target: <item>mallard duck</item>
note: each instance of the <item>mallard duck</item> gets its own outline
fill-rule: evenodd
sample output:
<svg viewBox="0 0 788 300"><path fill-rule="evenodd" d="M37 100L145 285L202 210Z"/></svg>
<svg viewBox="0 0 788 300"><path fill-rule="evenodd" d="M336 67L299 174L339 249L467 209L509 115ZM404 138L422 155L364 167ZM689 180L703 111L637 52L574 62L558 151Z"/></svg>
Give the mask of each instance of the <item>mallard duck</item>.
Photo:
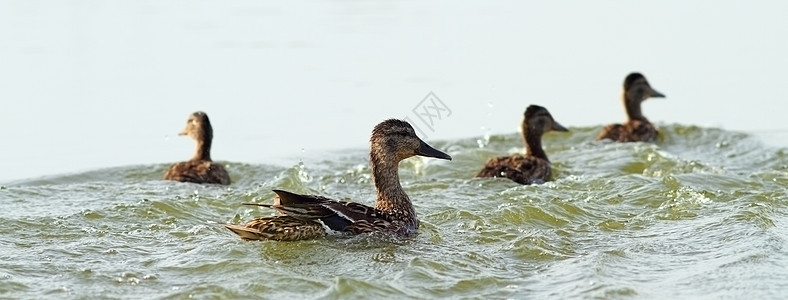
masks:
<svg viewBox="0 0 788 300"><path fill-rule="evenodd" d="M559 131L569 131L567 129L554 120L550 113L543 107L535 105L530 105L526 110L524 114L524 118L521 124L522 136L525 147L525 155L502 156L489 159L482 170L475 177L505 177L521 184L539 184L550 180L552 175L550 162L541 145L541 139L543 134L552 130Z"/></svg>
<svg viewBox="0 0 788 300"><path fill-rule="evenodd" d="M597 140L609 139L619 142L656 142L658 134L656 129L642 113L641 108L641 103L649 98L664 98L665 95L653 89L643 75L639 73L631 73L624 79L623 102L628 118L627 122L623 124L613 124L605 126L597 137Z"/></svg>
<svg viewBox="0 0 788 300"><path fill-rule="evenodd" d="M242 225L226 224L227 228L246 240L268 240L291 241L317 238L333 232L348 234L355 234L381 232L401 236L406 236L415 234L420 224L410 199L401 186L398 173L398 165L400 161L416 155L451 160L449 155L433 148L417 137L412 126L404 121L391 119L383 122L374 127L371 138L370 162L373 179L377 192L377 197L374 207L352 202L338 201L316 195L302 195L279 190L273 190L278 195L273 204L243 203L247 205L256 205L274 209L285 215L259 218Z"/></svg>
<svg viewBox="0 0 788 300"><path fill-rule="evenodd" d="M208 117L204 112L199 111L190 115L187 121L186 128L178 135L187 135L196 141L196 150L194 155L190 160L173 164L164 175L164 179L185 182L230 185L230 180L229 176L223 165L212 162L210 153L213 135L212 127Z"/></svg>

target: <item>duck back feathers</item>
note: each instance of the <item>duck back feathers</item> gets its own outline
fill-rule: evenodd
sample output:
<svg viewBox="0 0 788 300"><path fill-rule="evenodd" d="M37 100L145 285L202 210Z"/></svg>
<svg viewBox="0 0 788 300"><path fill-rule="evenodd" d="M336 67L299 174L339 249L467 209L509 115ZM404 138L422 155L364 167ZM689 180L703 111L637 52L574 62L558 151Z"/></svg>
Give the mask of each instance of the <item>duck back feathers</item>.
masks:
<svg viewBox="0 0 788 300"><path fill-rule="evenodd" d="M211 184L230 185L230 178L225 168L220 164L209 161L190 160L173 164L167 171L164 176L164 180L169 180L202 184L204 183Z"/></svg>

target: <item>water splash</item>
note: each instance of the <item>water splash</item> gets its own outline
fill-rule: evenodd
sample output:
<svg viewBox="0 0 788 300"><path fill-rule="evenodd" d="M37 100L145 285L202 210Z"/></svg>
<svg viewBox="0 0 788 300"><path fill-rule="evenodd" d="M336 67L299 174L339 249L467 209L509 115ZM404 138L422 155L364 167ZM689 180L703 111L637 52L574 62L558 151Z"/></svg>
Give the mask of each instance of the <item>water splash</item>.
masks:
<svg viewBox="0 0 788 300"><path fill-rule="evenodd" d="M306 183L312 182L313 178L306 169L305 165L303 162L299 162L299 163L296 168L297 168L297 174L300 181Z"/></svg>
<svg viewBox="0 0 788 300"><path fill-rule="evenodd" d="M483 135L481 139L477 139L476 141L478 148L485 148L490 142L491 133L491 129L485 126L483 126L480 128L483 133Z"/></svg>

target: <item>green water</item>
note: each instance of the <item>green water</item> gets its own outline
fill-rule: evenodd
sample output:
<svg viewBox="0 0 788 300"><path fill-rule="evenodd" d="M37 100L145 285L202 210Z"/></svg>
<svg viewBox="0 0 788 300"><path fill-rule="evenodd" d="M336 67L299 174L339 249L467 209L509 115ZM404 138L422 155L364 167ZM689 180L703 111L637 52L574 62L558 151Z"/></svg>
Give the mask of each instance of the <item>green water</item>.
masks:
<svg viewBox="0 0 788 300"><path fill-rule="evenodd" d="M788 213L788 150L769 147L748 134L688 126L663 125L661 144L617 144L591 141L599 128L573 128L571 133L549 133L543 141L554 165L556 181L536 186L520 186L503 179L475 179L471 178L488 157L522 150L517 134L494 136L485 141L474 138L431 143L454 156L453 162L418 158L401 162L400 175L422 221L418 236L400 240L366 236L297 242L244 242L218 224L243 222L273 212L261 208L240 206L241 201L271 201L273 187L372 204L374 197L365 149L347 149L304 158L303 165L295 159L292 167L228 162L234 185L223 187L158 181L168 165L130 166L6 183L0 189L1 216L0 223L0 298L306 298L339 299L422 298L733 298L780 298L788 294L788 252L786 248Z"/></svg>

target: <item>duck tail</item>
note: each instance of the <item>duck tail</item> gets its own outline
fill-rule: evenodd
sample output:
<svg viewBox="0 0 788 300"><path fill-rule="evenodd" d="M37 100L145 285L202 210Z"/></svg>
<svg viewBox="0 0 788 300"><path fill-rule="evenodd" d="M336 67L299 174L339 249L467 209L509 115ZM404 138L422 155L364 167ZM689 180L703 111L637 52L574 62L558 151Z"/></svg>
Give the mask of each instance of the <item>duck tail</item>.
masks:
<svg viewBox="0 0 788 300"><path fill-rule="evenodd" d="M319 238L326 235L326 231L319 222L312 222L304 221L287 216L279 216L277 217L270 217L254 219L244 225L224 224L227 229L233 232L245 240L267 240L292 241Z"/></svg>
<svg viewBox="0 0 788 300"><path fill-rule="evenodd" d="M259 230L241 225L229 224L224 224L225 227L242 238L244 240L259 240L266 239Z"/></svg>
<svg viewBox="0 0 788 300"><path fill-rule="evenodd" d="M270 204L254 203L249 202L245 202L241 204L243 205L258 206L260 206L269 208L273 208L274 205Z"/></svg>

